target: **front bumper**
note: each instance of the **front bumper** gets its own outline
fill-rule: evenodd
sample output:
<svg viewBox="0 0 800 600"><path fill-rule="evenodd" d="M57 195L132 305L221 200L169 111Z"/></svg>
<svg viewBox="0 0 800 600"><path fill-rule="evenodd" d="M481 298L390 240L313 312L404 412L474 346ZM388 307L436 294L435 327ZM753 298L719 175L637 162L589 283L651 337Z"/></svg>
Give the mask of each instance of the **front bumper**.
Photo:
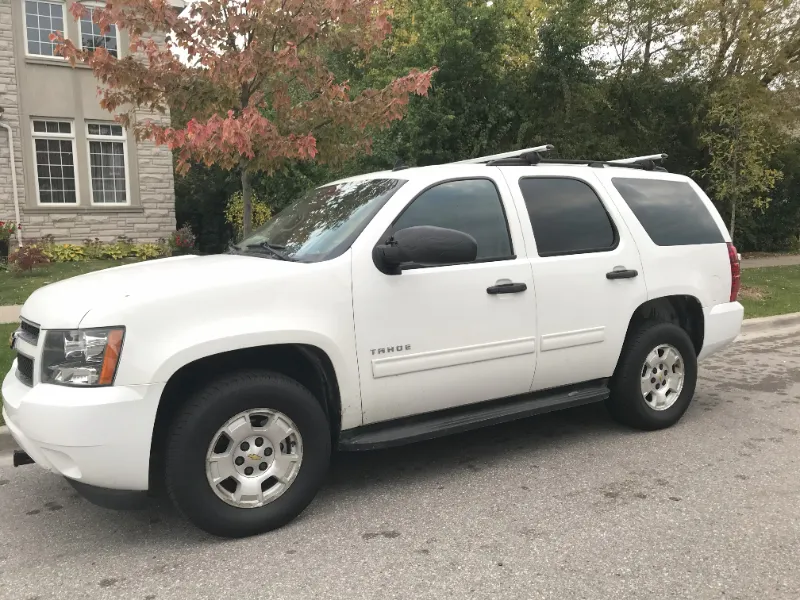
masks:
<svg viewBox="0 0 800 600"><path fill-rule="evenodd" d="M718 305L704 309L705 330L702 350L698 358L701 360L721 350L733 342L740 333L744 315L744 307L738 302L732 302Z"/></svg>
<svg viewBox="0 0 800 600"><path fill-rule="evenodd" d="M117 490L147 491L149 484L150 448L157 407L165 384L80 388L43 384L27 386L16 378L16 361L2 383L3 417L17 443L40 466L82 484Z"/></svg>

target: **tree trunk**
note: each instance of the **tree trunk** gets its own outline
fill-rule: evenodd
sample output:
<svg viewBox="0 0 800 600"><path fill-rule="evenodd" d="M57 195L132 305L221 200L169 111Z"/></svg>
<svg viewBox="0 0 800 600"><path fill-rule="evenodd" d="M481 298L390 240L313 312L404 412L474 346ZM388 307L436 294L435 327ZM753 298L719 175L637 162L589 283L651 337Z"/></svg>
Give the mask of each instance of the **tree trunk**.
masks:
<svg viewBox="0 0 800 600"><path fill-rule="evenodd" d="M738 200L737 177L738 163L736 150L737 146L734 146L733 159L732 186L731 209L731 214L729 234L733 243L735 225L736 211ZM735 143L738 144L738 138Z"/></svg>
<svg viewBox="0 0 800 600"><path fill-rule="evenodd" d="M651 52L653 33L653 25L652 20L648 20L646 31L646 41L644 51L643 59L642 70L645 71L649 69L651 58Z"/></svg>
<svg viewBox="0 0 800 600"><path fill-rule="evenodd" d="M739 114L738 97L735 109L734 132L734 140L732 161L733 165L732 172L732 187L731 185L732 197L731 216L729 233L733 244L734 239L735 222L738 199L738 156L739 132Z"/></svg>
<svg viewBox="0 0 800 600"><path fill-rule="evenodd" d="M241 168L242 200L243 198L243 225L242 229L243 239L248 237L250 235L252 227L252 197L251 174L247 169L246 162Z"/></svg>

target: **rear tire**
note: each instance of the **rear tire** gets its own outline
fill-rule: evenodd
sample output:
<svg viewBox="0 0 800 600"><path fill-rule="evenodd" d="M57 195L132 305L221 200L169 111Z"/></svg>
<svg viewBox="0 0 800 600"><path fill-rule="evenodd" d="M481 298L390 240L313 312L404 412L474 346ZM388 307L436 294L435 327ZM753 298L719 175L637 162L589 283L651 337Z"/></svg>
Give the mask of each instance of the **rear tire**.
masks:
<svg viewBox="0 0 800 600"><path fill-rule="evenodd" d="M678 422L689 406L694 395L697 378L697 361L695 348L687 333L674 323L651 321L643 324L628 336L611 383L611 395L605 404L613 418L626 425L643 430L655 430L669 427Z"/></svg>
<svg viewBox="0 0 800 600"><path fill-rule="evenodd" d="M311 392L294 380L279 374L261 371L245 371L221 378L195 393L177 415L169 432L166 447L166 488L173 503L193 524L211 534L224 537L244 537L276 529L290 522L308 506L323 483L327 473L331 455L331 438L327 419L320 404ZM232 488L231 498L225 499L224 484L212 485L213 474L232 473L232 478L226 485ZM230 449L215 446L227 425L232 433ZM232 497L240 485L242 490L261 492L257 497L247 496L238 502ZM242 458L240 449L247 443L238 439L245 429L252 445ZM264 475L272 472L273 463L279 476L260 483L260 465ZM277 434L273 444L264 432L274 421ZM289 446L297 449L296 455L289 455ZM226 463L217 457L228 455L230 459Z"/></svg>

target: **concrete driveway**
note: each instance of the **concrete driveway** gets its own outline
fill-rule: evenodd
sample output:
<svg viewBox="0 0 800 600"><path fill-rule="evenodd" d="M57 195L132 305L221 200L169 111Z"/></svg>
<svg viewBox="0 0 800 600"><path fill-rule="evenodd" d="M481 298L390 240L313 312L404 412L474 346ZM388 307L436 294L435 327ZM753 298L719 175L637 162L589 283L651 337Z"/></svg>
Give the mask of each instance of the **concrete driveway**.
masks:
<svg viewBox="0 0 800 600"><path fill-rule="evenodd" d="M282 530L256 538L234 541L213 539L193 529L164 504L136 513L116 513L96 508L79 499L65 482L34 467L0 469L0 597L16 600L59 598L216 599L431 598L584 598L799 599L800 593L800 347L796 331L751 336L704 365L695 403L678 426L658 433L636 433L612 423L601 406L592 406L399 449L338 457L329 484L301 518Z"/></svg>

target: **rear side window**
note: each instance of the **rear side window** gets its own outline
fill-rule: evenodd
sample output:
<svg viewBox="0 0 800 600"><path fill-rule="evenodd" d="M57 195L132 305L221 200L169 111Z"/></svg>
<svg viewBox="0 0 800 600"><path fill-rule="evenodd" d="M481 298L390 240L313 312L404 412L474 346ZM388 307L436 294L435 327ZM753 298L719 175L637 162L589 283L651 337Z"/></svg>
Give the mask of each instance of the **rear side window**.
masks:
<svg viewBox="0 0 800 600"><path fill-rule="evenodd" d="M584 182L575 179L538 177L520 179L519 184L531 222L539 256L552 256L607 251L617 246L617 235L610 219L600 199L591 187Z"/></svg>
<svg viewBox="0 0 800 600"><path fill-rule="evenodd" d="M439 184L424 191L412 202L396 221L392 229L396 231L413 226L434 226L457 230L468 234L476 239L478 247L477 260L486 260L511 258L512 250L507 223L500 197L494 183L486 179L452 181Z"/></svg>
<svg viewBox="0 0 800 600"><path fill-rule="evenodd" d="M660 246L670 246L723 243L724 239L719 228L700 197L687 182L652 179L626 178L613 178L612 182L654 243Z"/></svg>

